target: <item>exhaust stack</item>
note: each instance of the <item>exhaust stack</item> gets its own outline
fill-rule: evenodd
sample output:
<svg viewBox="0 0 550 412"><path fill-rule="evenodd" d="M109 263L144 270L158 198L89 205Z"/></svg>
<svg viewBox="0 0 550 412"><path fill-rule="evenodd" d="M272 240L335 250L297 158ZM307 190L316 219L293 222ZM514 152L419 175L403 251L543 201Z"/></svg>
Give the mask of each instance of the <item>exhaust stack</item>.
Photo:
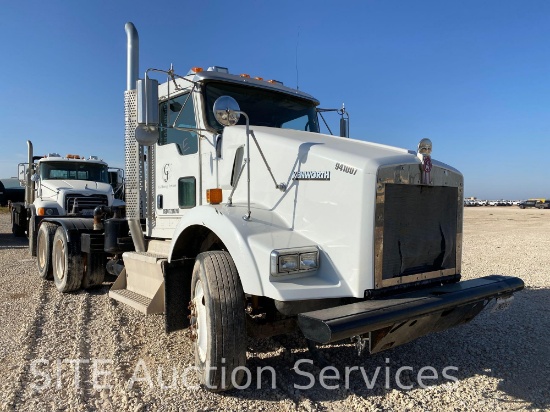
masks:
<svg viewBox="0 0 550 412"><path fill-rule="evenodd" d="M126 89L127 91L136 89L136 81L138 80L139 60L139 37L136 29L133 23L129 22L125 24L125 29L127 36L127 85Z"/></svg>
<svg viewBox="0 0 550 412"><path fill-rule="evenodd" d="M25 198L26 206L31 205L34 201L35 182L31 179L34 173L33 162L34 164L33 153L33 145L31 141L27 139L28 153L28 158L27 169L25 172Z"/></svg>
<svg viewBox="0 0 550 412"><path fill-rule="evenodd" d="M140 220L144 215L143 210L145 206L144 183L139 179L145 175L143 163L142 159L144 158L143 148L136 140L137 114L136 93L136 83L138 79L139 63L139 39L137 31L133 23L129 22L125 24L125 29L127 36L127 83L125 95L125 166L127 179L125 187L126 211L130 232L136 251L141 252L145 251L145 242Z"/></svg>

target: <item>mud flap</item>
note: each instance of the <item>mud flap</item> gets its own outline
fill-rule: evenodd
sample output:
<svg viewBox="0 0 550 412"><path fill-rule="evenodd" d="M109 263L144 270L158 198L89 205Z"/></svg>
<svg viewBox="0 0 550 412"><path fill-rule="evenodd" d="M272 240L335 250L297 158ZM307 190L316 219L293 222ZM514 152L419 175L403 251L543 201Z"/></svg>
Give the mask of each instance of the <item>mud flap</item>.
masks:
<svg viewBox="0 0 550 412"><path fill-rule="evenodd" d="M103 249L104 243L104 234L88 233L81 234L81 250L83 253L83 262L85 267L81 287L85 289L90 287L102 285L105 277L107 258Z"/></svg>
<svg viewBox="0 0 550 412"><path fill-rule="evenodd" d="M165 331L168 333L187 328L190 324L189 314L191 313L188 307L191 295L191 277L195 260L193 259L183 259L170 262L164 262L162 266L164 276L165 298Z"/></svg>

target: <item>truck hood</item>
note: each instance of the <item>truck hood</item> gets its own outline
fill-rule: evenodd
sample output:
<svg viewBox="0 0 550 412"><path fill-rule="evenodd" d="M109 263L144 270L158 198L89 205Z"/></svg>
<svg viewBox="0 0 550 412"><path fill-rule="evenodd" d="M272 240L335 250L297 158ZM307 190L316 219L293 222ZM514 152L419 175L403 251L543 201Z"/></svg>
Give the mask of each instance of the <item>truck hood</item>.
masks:
<svg viewBox="0 0 550 412"><path fill-rule="evenodd" d="M267 159L272 162L276 160L269 153L283 153L293 157L293 162L297 160L304 170L307 166L308 157L324 160L325 167L331 166L328 170L332 171L336 170L336 164L342 165L351 170L355 169L363 174L376 174L379 168L384 166L416 163L420 164L415 151L386 145L323 134L258 126L250 126ZM224 138L227 137L230 142L243 142L242 137L246 135L244 126L235 126L224 129ZM457 170L445 164L432 159L433 164L454 172L460 174ZM416 145L417 141L411 141L411 146ZM250 147L255 147L252 141ZM284 159L276 159L277 162ZM260 164L255 167L262 167ZM237 136L241 136L240 140Z"/></svg>
<svg viewBox="0 0 550 412"><path fill-rule="evenodd" d="M415 151L345 138L299 131L253 126L251 128L260 148L260 153L252 137L250 141L250 219L247 224L242 218L242 208L248 208L248 178L246 168L237 186L233 185L246 156L246 131L241 125L224 128L222 145L223 157L217 160L220 186L225 191L224 200L232 193L232 206L241 208L235 221L241 231L247 230L245 242L256 255L265 258L256 264L260 270L269 271L269 260L272 251L306 247L318 247L321 256L320 271L303 279L271 280L266 288L276 284L277 291L290 300L297 298L283 292L285 282L325 282L324 286L308 290L311 298L342 296L364 297L364 290L375 289L374 277L375 247L379 244L375 234L379 233L383 223L375 214L386 209L377 207L386 201L386 192L391 189L392 217L413 212L398 209L400 202L405 205L410 192L403 191L408 187L421 190L431 196L429 206L435 210L440 192L421 188L422 164ZM458 171L432 159L431 176L437 181L433 186L457 186L457 202L461 196L458 187L462 187L462 177ZM411 250L422 242L412 242ZM251 230L254 224L258 225L257 233ZM263 273L262 278L269 279L269 273ZM423 217L416 210L414 216ZM232 211L221 211L227 216ZM264 164L263 156L271 169ZM411 147L417 143L411 140Z"/></svg>
<svg viewBox="0 0 550 412"><path fill-rule="evenodd" d="M91 181L73 180L42 180L41 184L44 188L48 189L53 192L61 191L82 192L82 194L107 194L111 192L112 188L109 183L103 183Z"/></svg>

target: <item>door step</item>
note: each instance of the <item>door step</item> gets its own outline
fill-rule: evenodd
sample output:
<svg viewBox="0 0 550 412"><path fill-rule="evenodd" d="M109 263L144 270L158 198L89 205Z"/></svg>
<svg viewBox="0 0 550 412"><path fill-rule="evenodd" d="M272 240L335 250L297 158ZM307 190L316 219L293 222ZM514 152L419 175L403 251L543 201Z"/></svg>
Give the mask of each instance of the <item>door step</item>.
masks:
<svg viewBox="0 0 550 412"><path fill-rule="evenodd" d="M146 314L148 313L147 309L150 307L152 300L144 296L126 289L121 289L117 290L109 290L109 297L135 308L141 312Z"/></svg>
<svg viewBox="0 0 550 412"><path fill-rule="evenodd" d="M144 252L124 252L123 257L125 267L109 291L109 296L114 299L123 303L127 304L145 314L151 314L164 313L164 284L163 265L167 260L167 256L163 254Z"/></svg>

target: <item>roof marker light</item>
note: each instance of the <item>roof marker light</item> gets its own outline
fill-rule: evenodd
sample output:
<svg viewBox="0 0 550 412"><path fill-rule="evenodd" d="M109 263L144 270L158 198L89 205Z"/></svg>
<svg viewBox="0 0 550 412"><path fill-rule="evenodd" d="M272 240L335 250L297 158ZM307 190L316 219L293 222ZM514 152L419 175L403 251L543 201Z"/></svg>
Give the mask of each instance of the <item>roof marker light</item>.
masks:
<svg viewBox="0 0 550 412"><path fill-rule="evenodd" d="M208 67L207 71L212 72L224 73L229 74L229 72L228 68L219 66L211 66L209 67Z"/></svg>
<svg viewBox="0 0 550 412"><path fill-rule="evenodd" d="M245 78L250 78L250 75L248 74L242 73L244 74L240 74L240 77Z"/></svg>

